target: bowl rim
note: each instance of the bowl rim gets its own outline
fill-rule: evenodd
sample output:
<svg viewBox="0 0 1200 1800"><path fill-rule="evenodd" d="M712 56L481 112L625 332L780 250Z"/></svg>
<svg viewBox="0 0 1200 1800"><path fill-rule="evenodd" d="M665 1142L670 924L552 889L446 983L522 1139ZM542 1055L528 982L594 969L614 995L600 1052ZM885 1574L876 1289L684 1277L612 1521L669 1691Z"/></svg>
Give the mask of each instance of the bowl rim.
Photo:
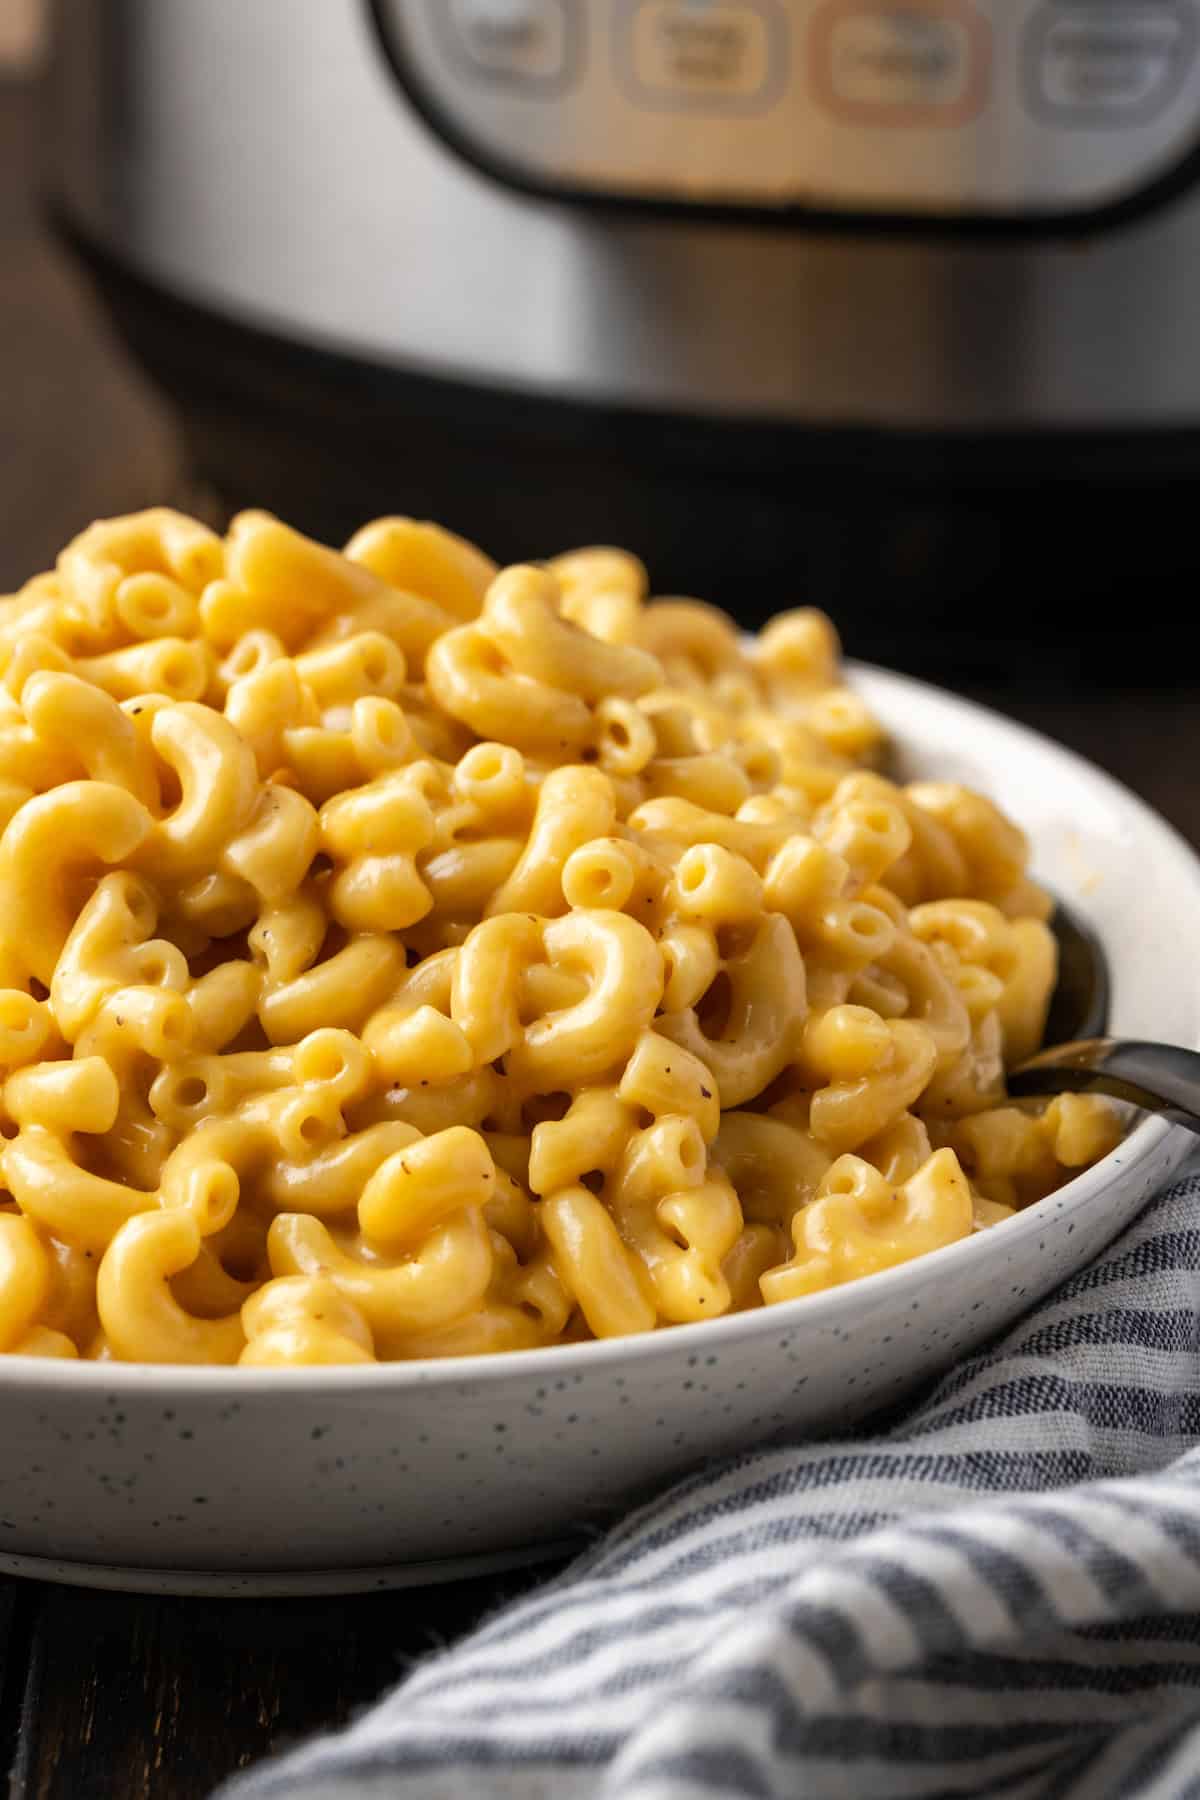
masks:
<svg viewBox="0 0 1200 1800"><path fill-rule="evenodd" d="M885 1302L931 1270L946 1278L983 1255L995 1229L1003 1230L1006 1243L1045 1229L1049 1214L1078 1210L1104 1191L1114 1170L1124 1163L1127 1176L1157 1154L1172 1131L1179 1139L1177 1154L1165 1158L1164 1176L1176 1172L1194 1148L1187 1132L1160 1119L1147 1117L1109 1155L989 1232L976 1233L900 1264L821 1291L770 1306L640 1334L523 1350L366 1364L244 1368L234 1365L153 1364L45 1358L8 1353L0 1355L0 1387L52 1392L101 1390L113 1396L203 1394L226 1401L311 1390L323 1396L353 1393L367 1395L578 1375L627 1363L643 1365L688 1354L719 1353L724 1344L787 1336L810 1326L820 1330L860 1303ZM1023 740L1040 755L1047 755L1135 814L1139 823L1175 855L1200 894L1200 855L1174 827L1130 788L1082 756L1029 725L929 682L853 658L844 665L852 682L865 677L868 687L919 701L923 695ZM1200 1049L1200 1025L1193 1046Z"/></svg>

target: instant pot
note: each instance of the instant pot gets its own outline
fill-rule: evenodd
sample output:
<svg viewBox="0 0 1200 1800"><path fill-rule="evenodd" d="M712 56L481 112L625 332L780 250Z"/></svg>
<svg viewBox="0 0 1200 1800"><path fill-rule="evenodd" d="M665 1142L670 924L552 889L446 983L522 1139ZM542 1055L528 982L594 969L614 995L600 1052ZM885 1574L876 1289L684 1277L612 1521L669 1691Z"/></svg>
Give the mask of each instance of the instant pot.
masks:
<svg viewBox="0 0 1200 1800"><path fill-rule="evenodd" d="M195 472L217 510L264 504L333 542L380 511L433 516L515 560L590 541L619 542L642 553L660 590L703 594L749 622L807 600L832 609L852 650L922 670L1188 673L1192 585L1200 574L1200 0L102 0L62 0L54 38L52 202L137 355L176 402Z"/></svg>

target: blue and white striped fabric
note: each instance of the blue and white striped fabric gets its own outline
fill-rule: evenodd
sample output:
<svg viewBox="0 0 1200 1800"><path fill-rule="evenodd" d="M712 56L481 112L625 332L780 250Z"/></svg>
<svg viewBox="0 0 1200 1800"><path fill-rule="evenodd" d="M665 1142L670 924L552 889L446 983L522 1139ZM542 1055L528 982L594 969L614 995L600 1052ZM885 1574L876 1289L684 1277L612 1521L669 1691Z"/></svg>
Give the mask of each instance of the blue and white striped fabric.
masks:
<svg viewBox="0 0 1200 1800"><path fill-rule="evenodd" d="M231 1782L223 1800L408 1800L660 1800L1004 1797L1008 1800L1177 1800L1200 1792L1200 1174L1165 1193L1097 1263L1054 1294L1005 1338L955 1370L899 1424L856 1441L751 1454L689 1479L621 1525L564 1573L422 1667L349 1729Z"/></svg>

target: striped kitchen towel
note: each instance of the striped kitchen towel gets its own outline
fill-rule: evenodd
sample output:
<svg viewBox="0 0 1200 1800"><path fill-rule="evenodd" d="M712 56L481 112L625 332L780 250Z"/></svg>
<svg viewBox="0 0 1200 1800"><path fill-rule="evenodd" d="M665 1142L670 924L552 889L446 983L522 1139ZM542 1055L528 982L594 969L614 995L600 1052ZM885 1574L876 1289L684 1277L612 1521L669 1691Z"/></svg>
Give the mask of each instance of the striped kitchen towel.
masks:
<svg viewBox="0 0 1200 1800"><path fill-rule="evenodd" d="M562 1574L425 1664L349 1728L231 1781L222 1800L408 1800L666 1800L998 1796L1011 1800L1179 1800L1200 1791L1200 1174L1165 1192L1095 1264L1056 1292L1003 1339L956 1368L900 1422L842 1443L768 1449L704 1471L626 1520Z"/></svg>

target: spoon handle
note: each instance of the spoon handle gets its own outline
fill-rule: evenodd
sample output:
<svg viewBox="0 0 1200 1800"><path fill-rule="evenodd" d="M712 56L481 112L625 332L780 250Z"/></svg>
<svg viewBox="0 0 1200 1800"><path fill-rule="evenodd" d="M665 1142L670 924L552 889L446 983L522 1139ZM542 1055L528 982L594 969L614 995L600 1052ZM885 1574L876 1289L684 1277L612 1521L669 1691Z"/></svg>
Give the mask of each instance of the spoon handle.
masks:
<svg viewBox="0 0 1200 1800"><path fill-rule="evenodd" d="M1200 1052L1169 1045L1131 1040L1098 1038L1066 1044L1043 1052L1012 1071L1007 1082L1012 1097L1048 1095L1063 1091L1101 1093L1132 1103L1200 1134Z"/></svg>

